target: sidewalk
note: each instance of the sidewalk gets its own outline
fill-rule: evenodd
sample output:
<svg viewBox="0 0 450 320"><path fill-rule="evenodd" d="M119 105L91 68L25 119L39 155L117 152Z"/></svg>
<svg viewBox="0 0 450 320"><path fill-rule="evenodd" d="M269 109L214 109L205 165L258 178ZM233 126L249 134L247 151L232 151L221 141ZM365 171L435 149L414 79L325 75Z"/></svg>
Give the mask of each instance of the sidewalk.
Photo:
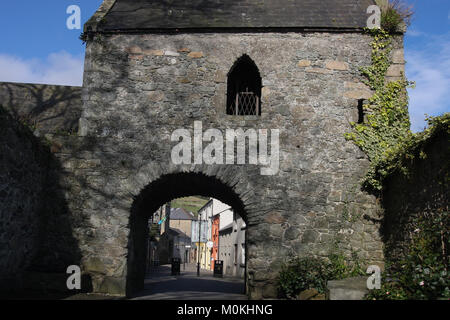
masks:
<svg viewBox="0 0 450 320"><path fill-rule="evenodd" d="M246 300L247 296L244 293L244 280L236 278L224 276L224 278L215 278L212 271L201 269L199 278L197 274L196 264L186 264L184 269L183 263L180 267L180 276L171 276L171 266L169 265L154 267L150 270L145 280L145 289L135 295L132 299L137 300Z"/></svg>

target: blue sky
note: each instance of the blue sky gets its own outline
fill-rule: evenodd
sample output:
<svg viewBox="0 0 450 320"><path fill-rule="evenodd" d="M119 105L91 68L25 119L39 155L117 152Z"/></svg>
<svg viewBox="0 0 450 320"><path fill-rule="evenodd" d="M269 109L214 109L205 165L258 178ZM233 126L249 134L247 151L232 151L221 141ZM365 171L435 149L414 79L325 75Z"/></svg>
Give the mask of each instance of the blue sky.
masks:
<svg viewBox="0 0 450 320"><path fill-rule="evenodd" d="M82 85L84 47L78 38L82 30L67 30L66 23L68 16L66 10L69 5L78 5L81 9L82 24L88 20L102 2L101 0L20 0L8 1L4 0L0 5L0 28L3 40L0 45L0 81L43 83L69 85ZM450 111L450 0L408 0L407 2L414 5L416 13L412 24L405 37L406 76L417 83L416 88L409 90L410 100L410 111L413 132L421 130L425 127L424 114L437 115Z"/></svg>

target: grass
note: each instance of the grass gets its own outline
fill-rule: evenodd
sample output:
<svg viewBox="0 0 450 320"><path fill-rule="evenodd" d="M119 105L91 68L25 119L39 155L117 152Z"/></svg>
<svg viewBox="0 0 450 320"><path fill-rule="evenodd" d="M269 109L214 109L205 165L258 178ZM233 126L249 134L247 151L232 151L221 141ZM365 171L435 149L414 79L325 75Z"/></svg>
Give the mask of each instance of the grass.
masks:
<svg viewBox="0 0 450 320"><path fill-rule="evenodd" d="M176 199L171 202L171 207L176 208L182 208L188 211L189 211L193 212L196 217L198 213L198 210L202 208L209 200L209 198L200 196L188 196L190 197L185 197Z"/></svg>

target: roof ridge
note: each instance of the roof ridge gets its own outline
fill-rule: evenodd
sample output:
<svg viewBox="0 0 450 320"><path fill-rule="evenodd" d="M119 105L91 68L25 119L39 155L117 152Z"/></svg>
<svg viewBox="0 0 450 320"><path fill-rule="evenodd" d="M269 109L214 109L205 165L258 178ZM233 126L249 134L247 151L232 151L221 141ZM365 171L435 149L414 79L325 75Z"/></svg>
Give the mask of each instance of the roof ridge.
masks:
<svg viewBox="0 0 450 320"><path fill-rule="evenodd" d="M181 29L186 30L197 29L201 31L238 28L251 29L290 28L319 29L352 30L359 31L366 27L368 17L367 8L371 5L375 4L375 0L266 0L262 2L258 0L225 0L194 2L188 2L184 0L174 0L169 2L164 0L105 0L102 7L90 21L97 21L94 31L105 32L126 32L131 30L135 32L147 32L157 30L172 30Z"/></svg>

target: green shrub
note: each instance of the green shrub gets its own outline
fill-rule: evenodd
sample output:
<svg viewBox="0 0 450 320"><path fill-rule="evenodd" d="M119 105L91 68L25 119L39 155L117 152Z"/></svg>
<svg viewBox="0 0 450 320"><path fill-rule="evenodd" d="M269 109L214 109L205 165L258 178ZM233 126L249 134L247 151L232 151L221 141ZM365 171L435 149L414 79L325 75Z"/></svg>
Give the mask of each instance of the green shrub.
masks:
<svg viewBox="0 0 450 320"><path fill-rule="evenodd" d="M449 261L448 249L449 245L450 216L448 210L438 210L429 214L424 214L415 219L414 224L415 229L411 237L410 249L401 257L394 261L389 261L389 265L386 272L382 275L382 288L378 290L372 290L366 298L370 300L399 299L429 300L444 299L450 299L450 278L448 273Z"/></svg>
<svg viewBox="0 0 450 320"><path fill-rule="evenodd" d="M382 29L390 33L396 32L403 23L407 26L409 26L411 22L412 17L414 13L412 6L408 6L404 1L400 0L390 0L386 9L382 11L381 20L381 25Z"/></svg>
<svg viewBox="0 0 450 320"><path fill-rule="evenodd" d="M279 275L278 282L279 295L283 298L296 299L297 295L301 292L308 289L315 289L320 293L325 293L327 290L327 282L330 280L337 280L359 275L365 274L360 265L359 259L354 259L358 256L354 253L352 263L348 262L346 258L341 254L330 254L327 258L307 257L296 257L287 262L283 267Z"/></svg>
<svg viewBox="0 0 450 320"><path fill-rule="evenodd" d="M323 260L318 258L311 257L309 258L296 258L283 267L279 277L279 291L282 296L293 300L303 290L314 288L323 293L326 289L326 282L328 278L328 274Z"/></svg>

